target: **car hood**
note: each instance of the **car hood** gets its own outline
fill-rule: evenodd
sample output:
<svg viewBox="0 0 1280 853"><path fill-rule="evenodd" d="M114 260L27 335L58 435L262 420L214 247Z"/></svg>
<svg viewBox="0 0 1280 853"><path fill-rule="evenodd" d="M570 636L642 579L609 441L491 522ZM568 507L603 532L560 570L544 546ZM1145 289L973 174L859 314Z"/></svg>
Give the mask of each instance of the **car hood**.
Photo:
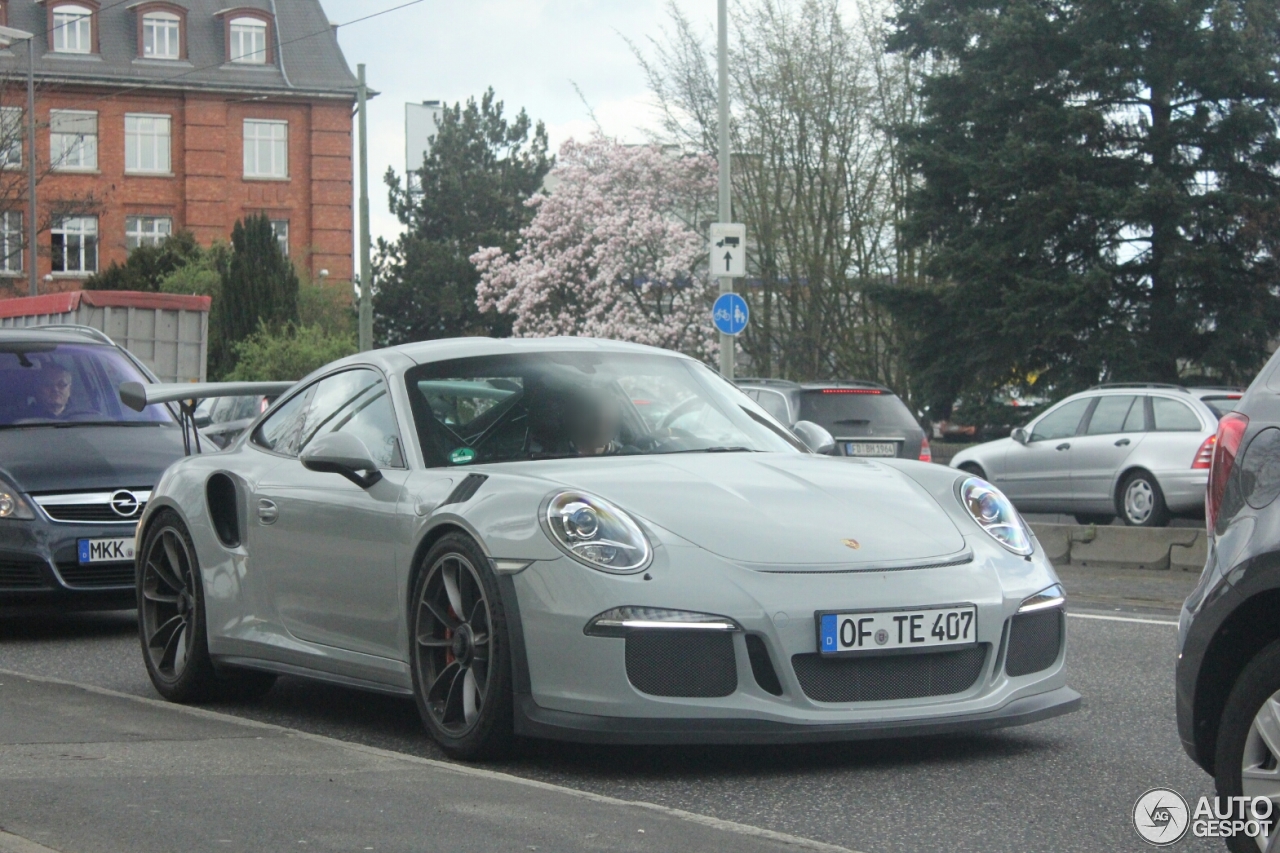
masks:
<svg viewBox="0 0 1280 853"><path fill-rule="evenodd" d="M24 492L38 494L50 492L89 491L152 487L169 465L184 455L181 429L167 426L41 426L0 430L0 475Z"/></svg>
<svg viewBox="0 0 1280 853"><path fill-rule="evenodd" d="M720 556L743 564L789 567L871 568L921 564L956 556L966 549L963 537L946 512L919 484L890 466L858 460L790 454L692 454L536 463L538 476L611 500L627 511Z"/></svg>

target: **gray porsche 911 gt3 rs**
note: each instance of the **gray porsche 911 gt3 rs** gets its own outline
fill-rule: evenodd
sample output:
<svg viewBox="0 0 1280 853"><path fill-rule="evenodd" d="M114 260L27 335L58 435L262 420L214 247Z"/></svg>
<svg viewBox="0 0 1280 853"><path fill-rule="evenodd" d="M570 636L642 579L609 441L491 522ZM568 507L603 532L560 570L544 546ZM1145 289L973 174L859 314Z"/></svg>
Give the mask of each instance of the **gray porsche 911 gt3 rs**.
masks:
<svg viewBox="0 0 1280 853"><path fill-rule="evenodd" d="M349 357L299 382L225 451L188 457L171 467L154 490L138 529L137 588L144 661L157 691L174 702L265 691L279 673L414 697L426 727L450 755L471 759L496 754L516 736L620 743L801 742L974 730L1027 723L1076 709L1080 697L1066 684L1064 594L1042 548L1000 491L965 472L916 462L814 455L797 437L822 430L789 429L698 361L648 347L583 339L510 340L466 339L415 344ZM121 389L135 405L220 392L200 386Z"/></svg>

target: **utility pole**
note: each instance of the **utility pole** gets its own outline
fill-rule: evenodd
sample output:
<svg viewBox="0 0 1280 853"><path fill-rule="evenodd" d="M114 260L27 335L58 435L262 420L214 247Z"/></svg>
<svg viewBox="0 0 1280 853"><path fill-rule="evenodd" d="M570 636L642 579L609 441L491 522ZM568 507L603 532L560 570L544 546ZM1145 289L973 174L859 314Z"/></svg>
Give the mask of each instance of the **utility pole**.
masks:
<svg viewBox="0 0 1280 853"><path fill-rule="evenodd" d="M358 64L358 85L359 162L360 176L359 222L360 232L360 277L359 332L359 350L363 352L372 349L373 325L372 302L372 269L370 223L370 205L368 191L368 171L367 90L365 64Z"/></svg>
<svg viewBox="0 0 1280 853"><path fill-rule="evenodd" d="M34 35L27 37L28 53L27 98L28 130L28 190L29 198L27 227L29 247L29 296L38 296L38 273L37 269L38 251L37 192L37 127L35 105L35 58Z"/></svg>
<svg viewBox="0 0 1280 853"><path fill-rule="evenodd" d="M722 223L732 223L729 110L728 57L728 23L727 0L718 0L718 90L719 202L718 221ZM732 382L735 374L735 338L729 334L720 333L720 367L722 376ZM721 294L733 293L733 278L720 275L719 280Z"/></svg>

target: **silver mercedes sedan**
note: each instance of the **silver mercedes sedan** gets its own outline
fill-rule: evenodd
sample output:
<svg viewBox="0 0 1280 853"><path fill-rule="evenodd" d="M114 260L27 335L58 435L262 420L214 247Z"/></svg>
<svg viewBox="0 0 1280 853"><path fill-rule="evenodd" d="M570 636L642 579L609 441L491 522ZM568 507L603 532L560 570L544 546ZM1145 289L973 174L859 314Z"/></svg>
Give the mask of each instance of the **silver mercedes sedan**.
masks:
<svg viewBox="0 0 1280 853"><path fill-rule="evenodd" d="M501 753L517 736L638 744L800 742L976 730L1028 723L1073 710L1080 699L1066 682L1064 594L1046 554L997 488L963 472L912 461L820 456L781 423L734 386L691 358L642 346L584 339L496 340L477 338L416 344L359 355L331 364L291 388L226 451L190 456L171 467L154 490L138 529L136 576L142 652L151 680L161 695L178 702L269 690L276 675L289 674L413 698L427 729L450 755L471 760ZM122 388L132 403L254 391L239 385Z"/></svg>
<svg viewBox="0 0 1280 853"><path fill-rule="evenodd" d="M1121 384L1100 387L1068 397L1007 438L964 450L953 458L951 466L988 480L1006 494L1023 513L1072 513L1080 523L1111 523L1117 516L1129 526L1166 527L1173 516L1202 513L1219 416L1196 394L1174 385Z"/></svg>

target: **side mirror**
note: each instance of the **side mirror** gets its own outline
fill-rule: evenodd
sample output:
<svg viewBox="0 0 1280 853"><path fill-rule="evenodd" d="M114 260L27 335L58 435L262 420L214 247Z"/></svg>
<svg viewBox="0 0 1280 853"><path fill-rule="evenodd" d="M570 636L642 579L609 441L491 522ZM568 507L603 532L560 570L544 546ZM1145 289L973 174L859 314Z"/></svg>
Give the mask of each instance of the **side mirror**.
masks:
<svg viewBox="0 0 1280 853"><path fill-rule="evenodd" d="M835 439L825 428L811 421L802 420L793 425L792 430L811 451L820 454L830 454L835 448Z"/></svg>
<svg viewBox="0 0 1280 853"><path fill-rule="evenodd" d="M1011 435L1012 440L1022 445L1026 445L1030 439L1026 429L1022 427L1017 427L1012 430Z"/></svg>
<svg viewBox="0 0 1280 853"><path fill-rule="evenodd" d="M363 488L368 489L381 480L382 476L367 447L358 437L344 433L330 433L315 440L301 453L300 460L304 468L319 472L340 474Z"/></svg>

